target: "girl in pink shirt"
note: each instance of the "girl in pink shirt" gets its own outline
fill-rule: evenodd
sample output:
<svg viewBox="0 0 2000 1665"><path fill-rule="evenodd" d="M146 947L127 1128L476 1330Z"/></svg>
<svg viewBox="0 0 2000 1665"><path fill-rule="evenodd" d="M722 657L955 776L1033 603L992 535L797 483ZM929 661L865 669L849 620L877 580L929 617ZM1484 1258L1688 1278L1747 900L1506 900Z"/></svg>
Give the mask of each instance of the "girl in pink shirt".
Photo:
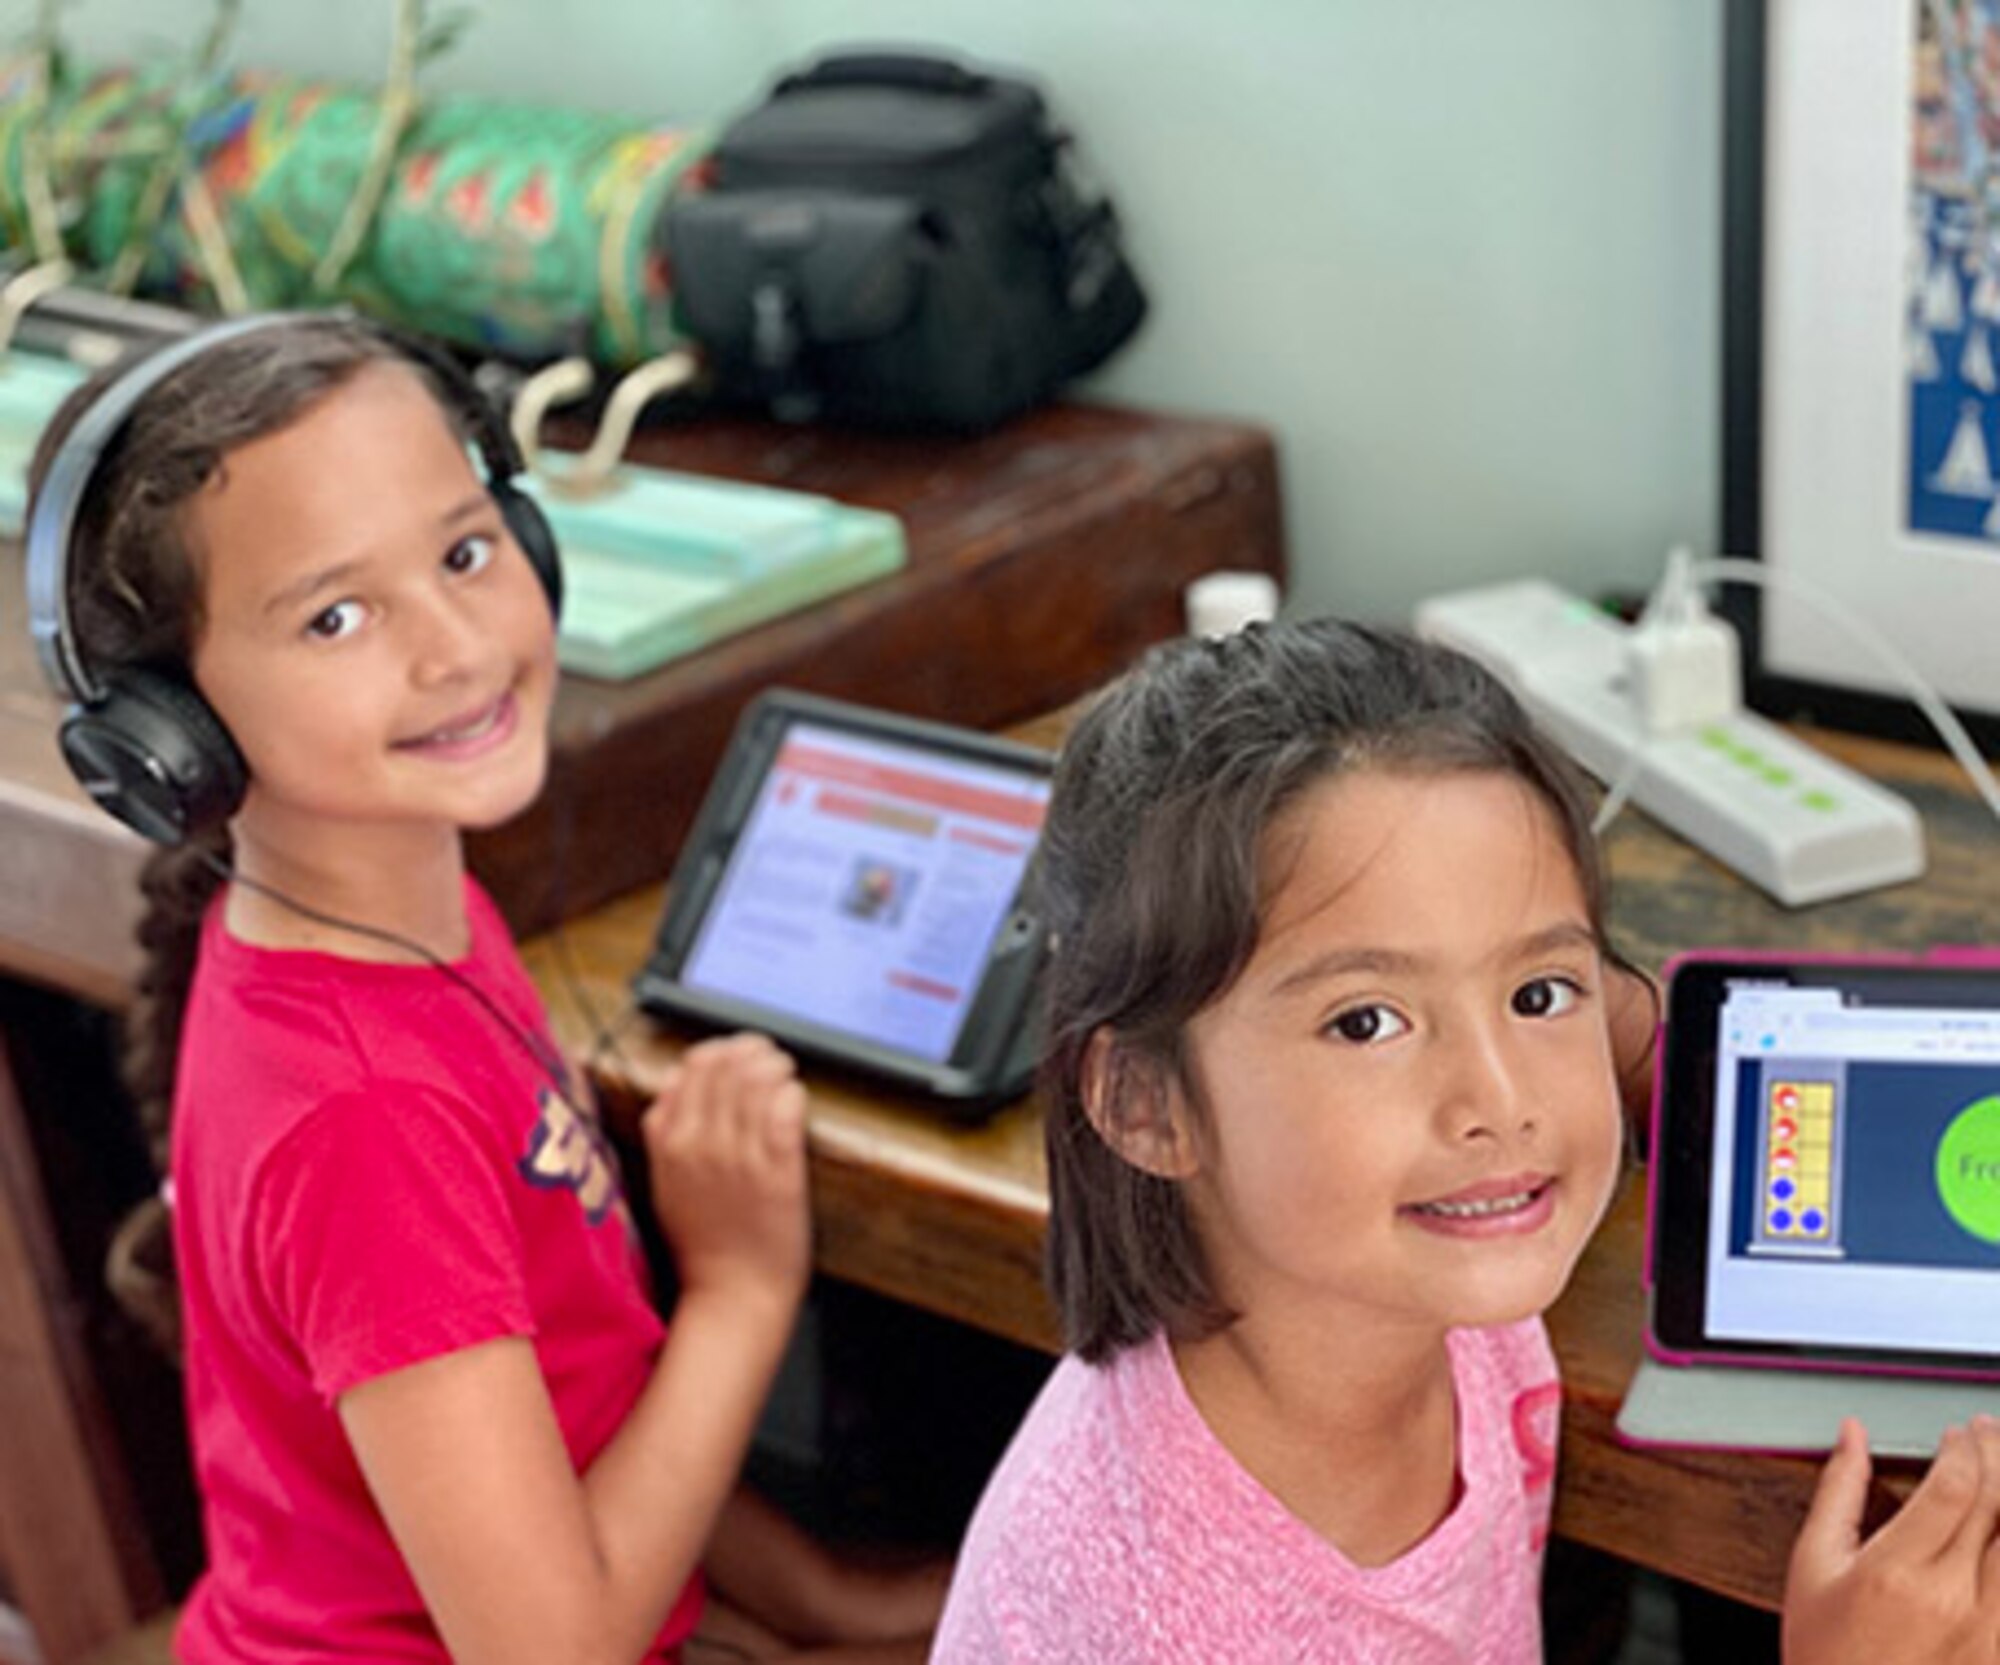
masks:
<svg viewBox="0 0 2000 1665"><path fill-rule="evenodd" d="M1045 1088L1051 1205L1048 1269L1069 1347L993 1477L968 1532L933 1656L938 1665L1041 1661L1128 1665L1234 1661L1529 1665L1541 1657L1538 1586L1555 1472L1561 1391L1540 1316L1561 1291L1619 1176L1621 1119L1615 1054L1641 1056L1651 1017L1645 983L1607 943L1603 875L1580 781L1495 680L1462 656L1393 634L1325 620L1158 648L1084 715L1062 752L1040 869L1053 943ZM1811 1633L1831 1646L1860 1606L1883 1611L1882 1583L1854 1579L1857 1452L1847 1451L1818 1520ZM2000 1496L2000 1441L1986 1435L1971 1465L1988 1538Z"/></svg>

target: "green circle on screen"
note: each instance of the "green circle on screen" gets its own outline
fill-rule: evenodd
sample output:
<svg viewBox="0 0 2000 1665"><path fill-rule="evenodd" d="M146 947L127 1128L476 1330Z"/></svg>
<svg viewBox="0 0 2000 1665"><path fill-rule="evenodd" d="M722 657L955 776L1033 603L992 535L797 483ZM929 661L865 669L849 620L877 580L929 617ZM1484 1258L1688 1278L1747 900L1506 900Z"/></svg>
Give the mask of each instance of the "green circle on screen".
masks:
<svg viewBox="0 0 2000 1665"><path fill-rule="evenodd" d="M1951 1121L1938 1148L1935 1167L1937 1189L1945 1209L1962 1229L1985 1242L2000 1243L2000 1095L1975 1101Z"/></svg>

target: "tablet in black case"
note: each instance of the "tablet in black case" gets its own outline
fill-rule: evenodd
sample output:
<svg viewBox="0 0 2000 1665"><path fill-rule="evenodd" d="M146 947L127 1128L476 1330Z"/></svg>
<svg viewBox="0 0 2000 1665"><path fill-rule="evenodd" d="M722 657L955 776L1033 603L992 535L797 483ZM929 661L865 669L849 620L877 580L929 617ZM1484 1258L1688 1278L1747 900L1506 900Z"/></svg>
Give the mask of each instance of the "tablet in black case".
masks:
<svg viewBox="0 0 2000 1665"><path fill-rule="evenodd" d="M786 690L761 695L743 716L677 863L653 953L634 984L642 1007L704 1027L759 1029L795 1050L922 1093L961 1113L979 1113L1026 1089L1037 1051L1031 1008L1045 947L1044 932L1023 898L1049 796L1052 755L996 737Z"/></svg>

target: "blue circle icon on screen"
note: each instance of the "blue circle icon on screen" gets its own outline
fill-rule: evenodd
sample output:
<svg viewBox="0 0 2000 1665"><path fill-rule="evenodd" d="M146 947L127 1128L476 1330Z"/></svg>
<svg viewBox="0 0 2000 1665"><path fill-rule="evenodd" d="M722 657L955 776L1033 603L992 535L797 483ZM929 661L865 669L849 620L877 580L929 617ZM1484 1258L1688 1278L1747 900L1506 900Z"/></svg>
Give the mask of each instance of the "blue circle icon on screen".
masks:
<svg viewBox="0 0 2000 1665"><path fill-rule="evenodd" d="M1782 1232L1789 1231L1793 1223L1793 1217L1789 1209L1779 1208L1772 1211L1769 1218L1770 1227L1775 1231Z"/></svg>
<svg viewBox="0 0 2000 1665"><path fill-rule="evenodd" d="M1800 1223L1803 1229L1811 1233L1817 1234L1824 1228L1824 1217L1818 1209L1808 1209L1802 1214Z"/></svg>
<svg viewBox="0 0 2000 1665"><path fill-rule="evenodd" d="M1770 1190L1773 1197L1781 1201L1789 1200L1793 1196L1795 1188L1794 1182L1789 1178L1781 1177L1772 1184Z"/></svg>

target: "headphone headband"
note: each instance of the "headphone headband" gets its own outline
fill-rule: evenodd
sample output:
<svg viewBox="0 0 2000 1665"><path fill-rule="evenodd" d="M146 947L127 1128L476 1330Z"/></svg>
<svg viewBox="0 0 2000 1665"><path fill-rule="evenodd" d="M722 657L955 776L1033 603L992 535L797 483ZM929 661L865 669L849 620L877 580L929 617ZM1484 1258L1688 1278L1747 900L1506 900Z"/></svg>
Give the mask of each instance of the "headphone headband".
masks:
<svg viewBox="0 0 2000 1665"><path fill-rule="evenodd" d="M39 662L49 683L81 705L102 697L102 687L91 673L74 635L68 580L69 551L75 525L99 459L143 399L173 373L218 343L290 321L286 314L261 313L202 328L152 354L117 377L79 418L57 449L36 497L26 531L26 584L30 626Z"/></svg>
<svg viewBox="0 0 2000 1665"><path fill-rule="evenodd" d="M51 459L26 528L26 584L30 626L39 663L49 683L81 706L103 698L104 684L91 671L75 632L69 581L69 559L76 524L101 457L123 430L139 403L177 371L212 348L250 334L294 324L311 314L264 311L205 325L120 372L66 434ZM508 427L455 360L425 340L343 311L321 315L349 319L383 339L400 357L426 370L469 423L489 487L504 487L523 472L523 460Z"/></svg>

